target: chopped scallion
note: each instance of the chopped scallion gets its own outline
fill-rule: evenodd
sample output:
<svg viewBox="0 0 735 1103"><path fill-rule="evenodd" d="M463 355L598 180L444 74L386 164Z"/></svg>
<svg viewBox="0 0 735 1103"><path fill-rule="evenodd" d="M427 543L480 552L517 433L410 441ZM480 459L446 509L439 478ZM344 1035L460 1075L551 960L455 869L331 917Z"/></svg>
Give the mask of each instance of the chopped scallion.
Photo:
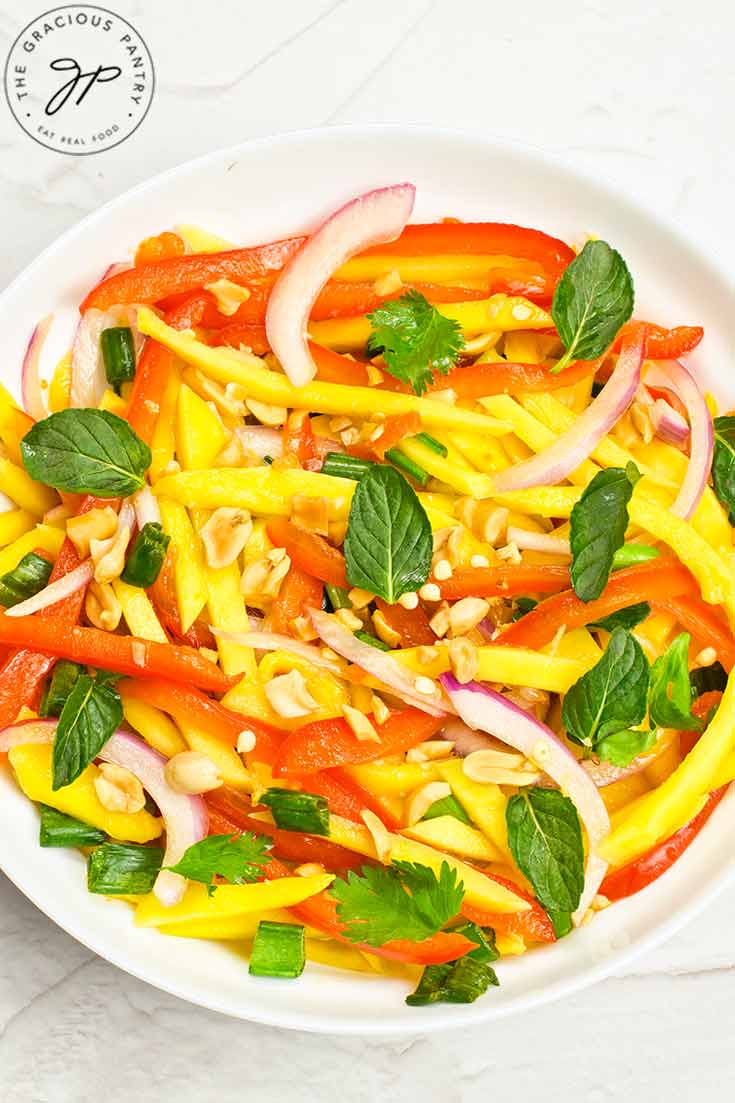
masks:
<svg viewBox="0 0 735 1103"><path fill-rule="evenodd" d="M136 367L135 350L132 332L129 327L109 327L101 332L100 344L107 381L119 392L120 384L134 380Z"/></svg>
<svg viewBox="0 0 735 1103"><path fill-rule="evenodd" d="M615 551L613 555L612 570L618 570L648 561L659 556L659 550L649 545L631 543L623 545Z"/></svg>
<svg viewBox="0 0 735 1103"><path fill-rule="evenodd" d="M33 596L46 587L52 570L52 565L47 558L31 552L23 556L14 569L0 577L0 606L9 608Z"/></svg>
<svg viewBox="0 0 735 1103"><path fill-rule="evenodd" d="M429 434L425 432L420 432L413 438L440 456L445 457L449 454L446 446Z"/></svg>
<svg viewBox="0 0 735 1103"><path fill-rule="evenodd" d="M348 590L340 586L328 583L325 584L324 588L333 612L343 608L347 608L351 609L352 605L350 600Z"/></svg>
<svg viewBox="0 0 735 1103"><path fill-rule="evenodd" d="M97 846L106 840L105 833L94 827L48 806L42 805L40 812L40 822L39 843L41 847L78 847Z"/></svg>
<svg viewBox="0 0 735 1103"><path fill-rule="evenodd" d="M145 588L153 585L161 570L171 538L158 522L148 522L138 534L134 542L121 576L122 580L130 585Z"/></svg>
<svg viewBox="0 0 735 1103"><path fill-rule="evenodd" d="M390 651L391 649L389 645L375 636L363 630L358 630L355 634L355 638L376 648L382 651Z"/></svg>
<svg viewBox="0 0 735 1103"><path fill-rule="evenodd" d="M321 470L322 474L352 479L359 482L374 465L372 461L359 458L344 453L330 452L325 456Z"/></svg>
<svg viewBox="0 0 735 1103"><path fill-rule="evenodd" d="M304 927L296 924L283 923L263 920L259 923L252 947L249 965L249 974L256 976L262 976L286 979L295 979L302 974L305 964L305 936Z"/></svg>
<svg viewBox="0 0 735 1103"><path fill-rule="evenodd" d="M121 895L141 895L151 891L161 866L164 852L161 848L129 844L105 843L96 848L89 856L87 882L89 892L98 894Z"/></svg>
<svg viewBox="0 0 735 1103"><path fill-rule="evenodd" d="M325 836L329 834L329 813L328 802L324 797L308 793L282 788L274 787L269 789L260 797L260 803L270 807L276 826L281 829Z"/></svg>
<svg viewBox="0 0 735 1103"><path fill-rule="evenodd" d="M425 486L429 481L431 477L427 471L414 461L407 456L400 452L398 448L389 448L385 454L385 458L416 481L421 486Z"/></svg>

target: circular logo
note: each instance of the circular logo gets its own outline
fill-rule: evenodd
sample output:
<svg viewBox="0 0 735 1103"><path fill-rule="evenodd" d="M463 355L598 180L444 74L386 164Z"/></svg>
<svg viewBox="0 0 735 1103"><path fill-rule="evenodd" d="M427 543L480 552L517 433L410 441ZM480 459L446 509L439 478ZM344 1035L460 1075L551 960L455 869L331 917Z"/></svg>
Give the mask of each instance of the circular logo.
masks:
<svg viewBox="0 0 735 1103"><path fill-rule="evenodd" d="M102 152L120 144L137 129L149 109L154 89L154 66L145 42L129 22L105 8L83 4L60 6L38 16L21 31L12 46L6 62L4 80L6 97L16 121L33 140L56 152L80 156Z"/></svg>

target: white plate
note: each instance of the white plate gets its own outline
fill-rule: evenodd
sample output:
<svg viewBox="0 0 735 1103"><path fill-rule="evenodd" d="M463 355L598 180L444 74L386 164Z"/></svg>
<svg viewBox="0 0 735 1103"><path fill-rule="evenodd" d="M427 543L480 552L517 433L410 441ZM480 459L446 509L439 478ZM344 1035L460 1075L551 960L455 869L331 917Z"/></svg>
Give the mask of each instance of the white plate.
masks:
<svg viewBox="0 0 735 1103"><path fill-rule="evenodd" d="M110 261L128 258L138 240L180 222L200 224L240 244L256 243L300 231L355 194L407 179L417 184L416 220L452 215L468 219L512 221L542 229L572 242L592 232L610 241L626 257L637 283L637 314L664 324L704 324L707 338L690 362L722 400L723 409L735 402L735 383L729 370L735 323L726 279L694 245L603 186L524 150L499 147L475 136L419 129L362 127L330 129L279 136L210 155L162 175L110 203L59 239L27 269L0 299L0 330L4 337L3 380L17 393L23 348L36 320L53 308L57 316L47 362L68 348L78 303ZM129 906L86 893L84 861L76 852L38 848L38 816L4 771L0 775L0 864L14 883L54 921L95 952L134 975L194 1003L249 1020L306 1030L380 1035L427 1032L495 1019L581 989L672 933L714 897L735 871L731 840L735 824L735 799L728 797L705 830L670 873L635 898L616 905L560 943L499 964L500 986L473 1005L416 1009L404 1006L405 984L309 965L299 982L252 979L235 947L176 939L133 928Z"/></svg>

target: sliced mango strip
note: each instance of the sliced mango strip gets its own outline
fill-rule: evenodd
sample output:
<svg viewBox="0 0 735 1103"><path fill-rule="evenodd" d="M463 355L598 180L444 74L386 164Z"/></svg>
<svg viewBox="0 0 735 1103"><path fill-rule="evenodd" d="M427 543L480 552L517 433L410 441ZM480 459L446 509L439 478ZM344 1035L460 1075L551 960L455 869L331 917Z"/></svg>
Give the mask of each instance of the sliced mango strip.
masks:
<svg viewBox="0 0 735 1103"><path fill-rule="evenodd" d="M525 686L552 692L565 692L599 659L599 650L596 657L590 652L586 653L584 659L575 659L548 655L527 649L495 645L489 645L478 648L479 666L477 676L478 680ZM450 669L449 658L447 648L435 648L435 656L428 662L423 649L415 648L393 651L392 655L410 669L434 678Z"/></svg>
<svg viewBox="0 0 735 1103"><path fill-rule="evenodd" d="M124 716L127 723L141 735L149 745L167 758L188 749L188 746L173 722L165 713L134 697L126 694L126 683L123 679L118 686L122 700Z"/></svg>
<svg viewBox="0 0 735 1103"><path fill-rule="evenodd" d="M473 781L464 774L462 761L454 758L435 764L438 775L450 785L453 793L469 817L495 845L499 852L506 857L510 856L507 835L506 812L507 799L498 785Z"/></svg>
<svg viewBox="0 0 735 1103"><path fill-rule="evenodd" d="M200 614L207 600L207 591L204 570L203 554L199 538L195 532L188 514L183 505L172 497L161 498L159 502L164 530L170 536L175 555L174 578L182 630L186 632ZM211 476L211 471L201 475Z"/></svg>
<svg viewBox="0 0 735 1103"><path fill-rule="evenodd" d="M142 898L135 914L135 926L154 927L195 920L216 920L274 909L293 906L326 889L334 879L332 873L305 877L296 876L244 885L220 885L212 896L208 895L207 887L202 884L190 882L182 900L176 905L166 907L151 893Z"/></svg>
<svg viewBox="0 0 735 1103"><path fill-rule="evenodd" d="M356 484L351 480L293 468L274 470L272 466L234 469L227 468L188 472L166 476L158 481L154 489L158 496L193 507L213 509L223 506L237 507L268 516L290 516L293 496L299 494L311 497L327 497L336 519L347 516Z"/></svg>
<svg viewBox="0 0 735 1103"><path fill-rule="evenodd" d="M139 587L132 586L118 578L113 583L113 589L122 609L125 621L131 634L146 639L163 643L169 642L156 614L152 604L145 591Z"/></svg>
<svg viewBox="0 0 735 1103"><path fill-rule="evenodd" d="M35 550L40 549L47 552L54 558L58 555L65 536L64 531L49 525L39 524L19 537L0 551L0 575L12 571L26 554Z"/></svg>
<svg viewBox="0 0 735 1103"><path fill-rule="evenodd" d="M34 526L36 522L32 514L25 510L15 509L0 514L0 547L4 547L20 538Z"/></svg>
<svg viewBox="0 0 735 1103"><path fill-rule="evenodd" d="M15 464L8 458L0 457L0 486L5 494L20 508L26 510L38 518L59 503L59 499L55 490L31 479L23 468Z"/></svg>
<svg viewBox="0 0 735 1103"><path fill-rule="evenodd" d="M491 862L501 860L501 854L483 833L463 823L454 816L447 815L420 822L411 827L402 829L401 834L406 837L473 861Z"/></svg>

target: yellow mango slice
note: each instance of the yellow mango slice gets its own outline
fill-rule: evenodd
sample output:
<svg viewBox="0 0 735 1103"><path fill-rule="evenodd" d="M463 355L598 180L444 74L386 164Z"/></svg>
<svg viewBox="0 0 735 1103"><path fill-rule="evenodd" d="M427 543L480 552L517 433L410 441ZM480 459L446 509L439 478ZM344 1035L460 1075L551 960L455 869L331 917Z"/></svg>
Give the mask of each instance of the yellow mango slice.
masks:
<svg viewBox="0 0 735 1103"><path fill-rule="evenodd" d="M462 760L455 758L435 764L438 775L447 783L468 816L494 844L503 856L510 856L507 836L506 813L507 799L498 785L473 781L464 774Z"/></svg>
<svg viewBox="0 0 735 1103"><path fill-rule="evenodd" d="M176 421L176 448L179 461L185 470L204 469L211 467L217 455L221 452L228 440L228 435L220 419L200 396L195 393L188 385L181 383L178 394Z"/></svg>
<svg viewBox="0 0 735 1103"><path fill-rule="evenodd" d="M129 584L118 578L112 583L114 592L121 605L125 621L131 634L146 639L163 643L167 643L168 639L159 621L153 606L144 589Z"/></svg>
<svg viewBox="0 0 735 1103"><path fill-rule="evenodd" d="M0 456L0 486L5 494L19 507L26 510L37 517L42 517L44 513L58 504L59 500L57 493L53 489L33 480L22 467L18 466L5 457Z"/></svg>
<svg viewBox="0 0 735 1103"><path fill-rule="evenodd" d="M0 548L13 543L35 526L35 519L27 510L15 509L0 514Z"/></svg>
<svg viewBox="0 0 735 1103"><path fill-rule="evenodd" d="M179 725L189 748L206 754L215 764L224 783L238 789L251 791L253 787L252 780L235 748L225 743L220 739L199 728L180 720ZM244 721L243 728L247 726Z"/></svg>
<svg viewBox="0 0 735 1103"><path fill-rule="evenodd" d="M25 555L37 549L41 549L47 552L54 558L58 555L64 539L64 532L50 525L38 524L31 529L0 550L0 575L13 570Z"/></svg>
<svg viewBox="0 0 735 1103"><path fill-rule="evenodd" d="M401 834L406 837L437 848L446 850L461 857L476 861L496 861L501 859L501 854L483 833L465 824L452 815L446 815L419 822L411 827L402 829Z"/></svg>
<svg viewBox="0 0 735 1103"><path fill-rule="evenodd" d="M135 925L146 927L177 924L184 921L209 921L293 906L326 889L335 878L331 873L306 877L297 876L243 885L222 885L209 897L206 885L190 882L182 899L177 905L164 907L152 893L142 897L135 916Z"/></svg>
<svg viewBox="0 0 735 1103"><path fill-rule="evenodd" d="M346 771L362 786L375 795L389 797L404 797L428 782L437 780L440 775L434 762L420 763L391 763L383 761L376 761L345 767Z"/></svg>
<svg viewBox="0 0 735 1103"><path fill-rule="evenodd" d="M193 527L187 511L181 503L162 497L159 502L164 530L171 538L171 543L175 550L174 580L182 629L185 633L200 614L207 600L207 593L203 553L200 540Z"/></svg>
<svg viewBox="0 0 735 1103"><path fill-rule="evenodd" d="M271 909L273 910L204 919L192 919L170 924L163 924L158 927L160 933L186 938L213 940L234 940L243 941L253 938L261 921L288 923L298 922L286 909Z"/></svg>
<svg viewBox="0 0 735 1103"><path fill-rule="evenodd" d="M188 749L188 745L170 718L162 711L126 693L124 680L118 685L122 701L124 716L127 723L139 733L149 745L167 758Z"/></svg>

